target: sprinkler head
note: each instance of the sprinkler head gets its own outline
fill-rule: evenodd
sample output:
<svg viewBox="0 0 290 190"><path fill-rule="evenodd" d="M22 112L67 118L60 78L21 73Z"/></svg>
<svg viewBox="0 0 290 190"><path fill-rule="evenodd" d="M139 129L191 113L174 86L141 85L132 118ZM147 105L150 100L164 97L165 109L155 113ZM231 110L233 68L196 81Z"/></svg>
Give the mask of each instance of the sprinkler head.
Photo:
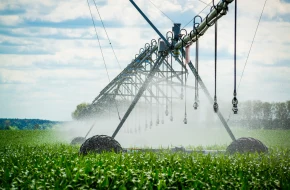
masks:
<svg viewBox="0 0 290 190"><path fill-rule="evenodd" d="M166 108L165 115L168 116L169 112Z"/></svg>
<svg viewBox="0 0 290 190"><path fill-rule="evenodd" d="M173 116L170 116L170 121L173 121Z"/></svg>
<svg viewBox="0 0 290 190"><path fill-rule="evenodd" d="M153 124L152 119L150 122L150 128Z"/></svg>
<svg viewBox="0 0 290 190"><path fill-rule="evenodd" d="M187 124L187 118L184 118L183 122L185 123L183 124Z"/></svg>
<svg viewBox="0 0 290 190"><path fill-rule="evenodd" d="M236 97L234 97L232 101L233 106L234 105L237 105L238 103L238 101Z"/></svg>
<svg viewBox="0 0 290 190"><path fill-rule="evenodd" d="M198 108L198 103L196 102L194 102L193 106L195 110Z"/></svg>
<svg viewBox="0 0 290 190"><path fill-rule="evenodd" d="M156 124L157 126L159 123L159 119L157 119Z"/></svg>
<svg viewBox="0 0 290 190"><path fill-rule="evenodd" d="M216 103L218 102L214 102L213 107L215 113L217 113L219 108L218 104Z"/></svg>
<svg viewBox="0 0 290 190"><path fill-rule="evenodd" d="M238 110L237 104L238 106L238 101L236 97L234 97L232 101L233 106L232 111L233 109L234 114L237 114Z"/></svg>
<svg viewBox="0 0 290 190"><path fill-rule="evenodd" d="M237 107L233 107L232 109L235 115L236 113L237 115L238 109Z"/></svg>

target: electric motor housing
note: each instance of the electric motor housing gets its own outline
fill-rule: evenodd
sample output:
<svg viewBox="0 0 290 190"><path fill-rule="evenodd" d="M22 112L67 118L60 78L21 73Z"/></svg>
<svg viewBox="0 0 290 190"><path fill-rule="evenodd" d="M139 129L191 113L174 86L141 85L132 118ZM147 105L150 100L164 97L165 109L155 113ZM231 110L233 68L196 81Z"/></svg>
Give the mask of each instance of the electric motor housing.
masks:
<svg viewBox="0 0 290 190"><path fill-rule="evenodd" d="M165 42L161 40L160 39L158 46L158 52L161 53L165 52L167 50L167 46Z"/></svg>

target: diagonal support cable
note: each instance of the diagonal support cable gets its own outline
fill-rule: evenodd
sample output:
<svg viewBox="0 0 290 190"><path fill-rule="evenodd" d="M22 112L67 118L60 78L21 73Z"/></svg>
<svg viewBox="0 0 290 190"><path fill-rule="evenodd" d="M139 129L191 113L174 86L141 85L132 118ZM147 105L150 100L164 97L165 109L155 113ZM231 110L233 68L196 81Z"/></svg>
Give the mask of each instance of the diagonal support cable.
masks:
<svg viewBox="0 0 290 190"><path fill-rule="evenodd" d="M104 29L110 45L116 60L118 64L120 69L122 69L118 59L115 52L110 39L106 29L102 18L99 11L97 6L95 0L93 0L94 4L100 18L102 25Z"/></svg>
<svg viewBox="0 0 290 190"><path fill-rule="evenodd" d="M95 32L97 37L98 42L102 57L103 61L106 71L109 82L111 82L108 71L107 67L103 53L102 48L101 46L99 37L97 32L95 23L93 17L89 3L89 1L87 0L87 3L90 11L91 17L94 27ZM119 119L121 120L121 119L118 107L115 99L114 102L117 110Z"/></svg>

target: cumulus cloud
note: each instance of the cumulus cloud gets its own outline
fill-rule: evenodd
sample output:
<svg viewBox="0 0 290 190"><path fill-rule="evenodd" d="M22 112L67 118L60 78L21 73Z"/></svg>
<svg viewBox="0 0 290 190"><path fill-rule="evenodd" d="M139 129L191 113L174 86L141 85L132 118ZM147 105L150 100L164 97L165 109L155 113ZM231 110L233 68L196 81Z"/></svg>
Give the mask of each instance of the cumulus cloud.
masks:
<svg viewBox="0 0 290 190"><path fill-rule="evenodd" d="M105 86L109 82L92 22L87 2L75 0L71 1L47 1L25 0L9 1L3 0L0 4L0 97L1 108L8 111L1 110L1 117L34 117L59 120L69 120L71 112L79 102L91 102ZM257 99L272 101L283 101L289 99L290 45L290 23L289 19L290 5L287 1L272 1L267 2L243 77L239 92L240 100ZM115 58L93 1L89 1L107 66L109 74L111 80L129 63L146 43L159 38L155 32L146 22L129 1L103 0L96 3L121 66L120 68ZM195 15L204 9L200 15L204 17L209 11L210 7L197 0L152 0L153 4L148 1L136 0L135 2L163 34L172 29L172 24L171 20L181 23L183 28L188 22L186 28L189 32L192 28L192 22L189 22ZM225 101L231 100L233 88L233 45L234 33L233 29L234 7L232 3L226 16L218 21L218 87L219 97ZM239 82L249 50L263 6L265 0L249 1L251 0L238 1L237 73ZM200 73L209 90L213 93L214 69L214 29L212 26L200 40ZM195 54L195 43L191 48L191 59L194 60ZM194 78L190 74L189 83L194 84ZM60 113L55 113L56 108L62 110ZM158 9L164 12L170 19L163 15ZM42 111L39 106L47 108ZM17 95L21 93L21 98Z"/></svg>

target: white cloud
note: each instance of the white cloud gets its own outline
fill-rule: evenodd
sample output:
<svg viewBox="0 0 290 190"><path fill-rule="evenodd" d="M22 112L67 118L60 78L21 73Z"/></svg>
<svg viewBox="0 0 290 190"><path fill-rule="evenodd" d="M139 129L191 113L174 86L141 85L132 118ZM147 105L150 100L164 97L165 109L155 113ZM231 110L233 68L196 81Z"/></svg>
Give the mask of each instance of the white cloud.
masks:
<svg viewBox="0 0 290 190"><path fill-rule="evenodd" d="M13 54L0 54L0 91L3 92L0 102L2 107L9 108L11 116L19 117L26 116L53 119L68 120L71 112L77 104L84 101L91 102L108 82L106 73L93 26L89 28L57 28L48 26L18 27L25 19L58 22L81 18L90 18L89 10L85 1L41 1L21 0L17 1L1 1L0 8L5 10L10 3L12 8L25 8L26 12L19 15L0 15L0 23L13 28L0 28L14 34L10 36L4 32L0 33L0 47L6 51L11 50ZM290 62L289 48L290 44L290 24L285 19L285 15L289 14L289 4L273 0L268 0L244 75L239 92L240 100L257 99L272 101L283 101L287 99L290 91L289 86L289 67L278 65L282 61ZM106 26L110 24L107 31L121 65L123 69L135 56L143 46L153 38L157 39L158 35L154 31L146 22L129 1L109 0L105 2L97 2L100 13ZM218 48L221 52L218 56L218 86L219 98L224 101L231 100L233 88L233 61L231 55L233 55L233 15L234 11L232 2L229 8L229 13L218 22ZM237 52L238 56L237 72L239 80L261 12L264 0L252 1L239 1ZM154 0L155 5L177 22L181 20L183 25L194 16L194 12L200 12L206 5L196 0L172 1ZM213 77L214 28L210 28L200 41L200 72L205 83L210 91L213 92ZM137 4L164 35L167 31L171 29L172 23L148 1L136 0ZM97 30L100 38L111 81L120 71L103 28L98 25ZM96 21L100 21L92 1L90 1L93 14ZM51 54L19 54L19 52L48 52ZM194 61L194 44L191 50L191 57ZM53 113L53 109L61 109L62 113ZM193 78L190 72L189 82L193 85ZM40 111L39 107L47 107L47 110ZM17 112L17 102L21 108ZM187 28L192 28L192 23ZM31 106L30 111L27 101ZM208 13L208 7L204 13ZM21 98L16 94L22 94ZM24 98L26 103L22 102Z"/></svg>
<svg viewBox="0 0 290 190"><path fill-rule="evenodd" d="M0 72L0 81L2 84L5 83L9 84L10 83L14 83L19 84L24 83L22 84L29 83L35 83L35 78L28 73L23 71L13 71L5 69L2 69Z"/></svg>
<svg viewBox="0 0 290 190"><path fill-rule="evenodd" d="M22 19L18 16L17 15L13 15L1 16L0 14L0 24L6 25L9 26L14 26L20 23L21 23Z"/></svg>

